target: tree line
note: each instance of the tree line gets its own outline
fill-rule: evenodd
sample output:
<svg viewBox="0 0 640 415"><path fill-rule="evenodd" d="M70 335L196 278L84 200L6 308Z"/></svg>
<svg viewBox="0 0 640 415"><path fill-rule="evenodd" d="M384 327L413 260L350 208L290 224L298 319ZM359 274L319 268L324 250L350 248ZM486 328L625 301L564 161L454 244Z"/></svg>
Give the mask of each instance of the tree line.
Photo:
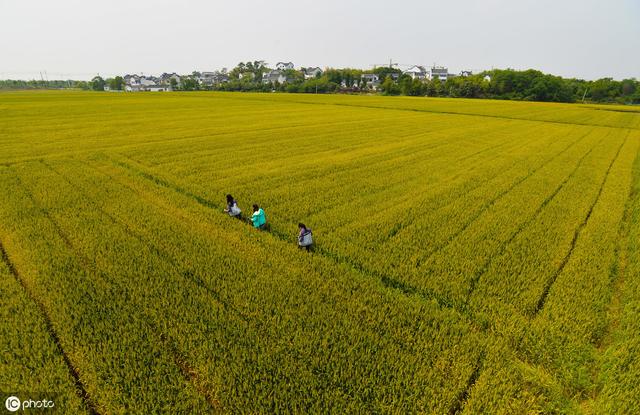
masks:
<svg viewBox="0 0 640 415"><path fill-rule="evenodd" d="M413 79L397 68L379 67L369 71L348 68L342 69L328 69L319 77L306 80L301 72L292 70L282 71L288 80L282 83L262 83L262 75L269 69L257 63L248 62L239 65L229 73L230 78L228 82L206 88L191 85L191 89L207 89L229 91L241 91L268 92L275 91L295 93L369 93L373 91L362 78L362 74L369 73L377 74L381 82L376 92L387 95L478 98L554 102L587 102L633 104L640 104L640 82L634 78L619 81L608 77L593 81L555 76L534 69L520 71L511 69L497 69L473 75L452 77L444 81L437 79Z"/></svg>
<svg viewBox="0 0 640 415"><path fill-rule="evenodd" d="M340 69L327 69L318 77L306 80L302 71L292 70L281 71L286 78L285 82L263 83L263 74L270 70L261 60L239 64L228 73L228 82L205 86L200 84L194 75L185 75L180 85L172 84L174 89L191 90L216 90L225 91L311 93L379 93L387 95L478 98L552 102L586 102L632 104L640 104L640 82L635 78L620 80L605 78L592 81L556 76L532 69L528 70L498 69L467 76L456 76L443 81L436 79L414 79L395 68L379 67L369 71L348 68ZM80 88L102 91L107 84L112 90L124 90L124 79L119 76L105 80L97 76L91 81L36 81L0 80L0 89ZM379 77L380 83L374 88L363 79L364 73L373 73Z"/></svg>
<svg viewBox="0 0 640 415"><path fill-rule="evenodd" d="M361 78L364 73L375 73L381 82L376 92L386 95L477 98L553 102L587 102L633 104L640 104L640 82L634 78L619 81L608 77L593 81L555 76L534 69L520 71L511 69L498 69L467 76L455 76L443 81L436 79L413 79L396 68L380 67L369 71L354 69L328 69L319 77L305 80L300 71L283 71L289 80L283 83L266 84L262 82L263 69L251 77L231 78L230 82L211 87L215 90L236 91L276 91L296 93L351 93L372 92L372 88Z"/></svg>
<svg viewBox="0 0 640 415"><path fill-rule="evenodd" d="M112 78L103 79L102 77L96 76L90 81L68 80L0 80L0 90L5 89L17 89L21 90L28 89L77 89L88 90L103 91L105 86L109 86L114 90L123 90L125 85L123 77L119 76Z"/></svg>

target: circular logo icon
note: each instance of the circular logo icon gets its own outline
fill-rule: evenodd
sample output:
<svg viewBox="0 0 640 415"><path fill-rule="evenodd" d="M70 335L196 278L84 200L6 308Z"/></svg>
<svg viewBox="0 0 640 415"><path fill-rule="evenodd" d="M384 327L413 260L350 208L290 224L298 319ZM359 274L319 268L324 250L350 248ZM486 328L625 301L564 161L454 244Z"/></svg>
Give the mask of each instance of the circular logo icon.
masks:
<svg viewBox="0 0 640 415"><path fill-rule="evenodd" d="M19 410L20 406L21 403L19 398L14 396L11 396L6 399L5 404L7 410L11 412L15 412Z"/></svg>

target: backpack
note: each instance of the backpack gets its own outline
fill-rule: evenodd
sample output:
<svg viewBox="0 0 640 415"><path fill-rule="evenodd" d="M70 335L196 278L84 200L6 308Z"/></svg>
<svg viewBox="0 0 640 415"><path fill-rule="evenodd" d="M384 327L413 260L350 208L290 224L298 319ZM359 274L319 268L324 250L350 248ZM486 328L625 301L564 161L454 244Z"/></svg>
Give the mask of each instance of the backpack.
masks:
<svg viewBox="0 0 640 415"><path fill-rule="evenodd" d="M312 233L310 229L307 229L306 232L299 236L299 246L303 247L312 245L313 241L312 238Z"/></svg>

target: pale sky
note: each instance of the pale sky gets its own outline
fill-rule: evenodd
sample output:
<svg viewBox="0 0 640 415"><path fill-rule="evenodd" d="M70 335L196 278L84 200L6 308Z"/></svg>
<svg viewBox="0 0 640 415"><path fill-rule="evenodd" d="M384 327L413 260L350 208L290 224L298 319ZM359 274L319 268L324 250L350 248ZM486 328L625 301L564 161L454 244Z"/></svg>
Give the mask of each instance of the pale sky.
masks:
<svg viewBox="0 0 640 415"><path fill-rule="evenodd" d="M32 79L46 73L49 79L88 79L98 73L103 76L130 73L159 74L163 72L189 73L194 70L206 71L235 66L239 61L264 60L273 66L277 61L292 61L296 66L345 67L367 68L393 60L401 64L444 65L454 72L466 69L477 71L493 68L536 69L563 76L590 79L640 77L640 0L378 0L358 1L336 0L188 0L180 1L154 0L114 0L99 2L88 0L0 0L0 78Z"/></svg>

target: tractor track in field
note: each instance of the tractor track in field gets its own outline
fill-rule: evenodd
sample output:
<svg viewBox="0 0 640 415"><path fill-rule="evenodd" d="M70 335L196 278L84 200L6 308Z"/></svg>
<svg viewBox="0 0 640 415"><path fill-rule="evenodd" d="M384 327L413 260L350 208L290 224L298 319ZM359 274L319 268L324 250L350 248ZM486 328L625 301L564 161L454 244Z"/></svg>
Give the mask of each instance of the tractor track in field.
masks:
<svg viewBox="0 0 640 415"><path fill-rule="evenodd" d="M44 166L65 181L68 185L72 187L87 200L91 202L99 212L115 225L126 231L130 236L146 246L162 260L167 262L174 268L175 274L203 289L220 305L248 325L254 328L263 336L269 336L268 331L261 321L252 319L226 301L222 300L219 293L214 290L192 271L184 268L170 254L159 247L153 242L132 229L128 224L118 219L103 209L85 192L67 178L45 162L40 161ZM165 333L159 330L150 317L143 320L155 337L159 339L166 351L171 357L185 379L191 383L201 396L205 398L210 407L217 411L223 409L219 400L201 385L199 374L190 364L184 353L175 346L172 339ZM23 185L22 187L32 202L52 225L67 247L76 255L80 264L88 274L96 276L118 290L125 298L130 298L128 291L104 272L98 269L91 263L90 259L74 246L71 240L56 220L43 208L39 204ZM342 389L342 386L325 377L325 381L333 382L331 386L337 389Z"/></svg>
<svg viewBox="0 0 640 415"><path fill-rule="evenodd" d="M417 266L426 261L428 261L444 249L475 221L485 211L493 205L499 199L508 193L519 184L523 182L537 171L544 167L558 156L568 150L590 134L586 133L552 156L550 159L546 160L534 170L524 177L518 182L512 185L501 193L496 196L493 200L480 207L480 210L474 215L472 215L471 220L463 225L463 228L456 232L445 241L430 251L426 257L418 260ZM451 200L435 208L433 212L438 212L452 205L463 196L482 187L487 183L496 178L501 176L506 170L499 170L497 174L493 175L485 180L480 181L476 183L469 189L460 192ZM393 236L410 225L404 225L396 229ZM507 170L509 170L517 165L519 161L510 164ZM416 208L418 211L420 208Z"/></svg>
<svg viewBox="0 0 640 415"><path fill-rule="evenodd" d="M590 134L586 133L563 149L531 170L524 176L517 180L501 191L490 200L485 203L472 215L468 219L458 230L451 235L442 243L434 249L424 258L419 262L422 263L428 261L440 253L445 249L485 213L500 200L506 196L518 186L526 181L539 171L548 165ZM451 205L454 201L440 208Z"/></svg>
<svg viewBox="0 0 640 415"><path fill-rule="evenodd" d="M486 182L495 178L506 170L497 168L498 173L486 179L479 182L475 182L468 190L463 187L473 179L470 179L461 183L462 189L455 192L454 201L462 194L468 193L479 187ZM386 242L391 239L410 224L411 213L404 215L405 219L402 220L388 232L384 240ZM421 184L426 180L422 177L418 177L397 182L390 186L381 186L385 190L411 186L415 183ZM404 194L401 199L397 200L390 206L377 211L380 213L387 212L395 208L399 204L415 198L422 191L418 189L412 193ZM480 159L469 165L467 171L471 171L489 160L493 160L501 156L499 153L488 159ZM482 153L488 149L477 151L454 161L453 164L463 161ZM432 204L437 201L442 200L442 194L436 194L427 199L428 203ZM317 209L309 214L311 217L323 212L334 208L334 205L329 207ZM343 202L345 205L358 198L355 192L354 194ZM528 143L522 143L514 146L509 150L520 149ZM509 142L505 141L497 145L489 147L493 149L504 146ZM518 160L510 164L506 163L509 169L516 165ZM447 203L433 209L438 210L451 204ZM385 172L378 172L379 175ZM457 175L451 178L456 179ZM355 170L349 170L350 173ZM411 212L412 207L408 209Z"/></svg>
<svg viewBox="0 0 640 415"><path fill-rule="evenodd" d="M640 205L640 148L637 153L632 166L631 181L628 197L622 219L618 231L618 240L615 250L615 261L610 270L612 294L607 310L609 318L603 334L595 339L594 346L601 357L615 341L614 336L619 327L623 312L624 304L623 292L627 278L629 262L629 252L631 241L631 229L634 217L634 209ZM580 401L581 407L587 407L597 400L600 390L598 389L591 395ZM601 361L598 365L594 365L592 372L592 383L597 384L598 375L603 371Z"/></svg>
<svg viewBox="0 0 640 415"><path fill-rule="evenodd" d="M465 406L470 396L471 392L480 376L480 375L484 368L484 362L486 358L486 350L483 350L480 354L475 364L472 372L467 381L465 388L460 391L457 396L456 399L450 407L447 415L456 415L461 413Z"/></svg>
<svg viewBox="0 0 640 415"><path fill-rule="evenodd" d="M577 243L577 241L582 231L586 226L591 216L596 205L600 198L612 168L614 164L617 160L624 145L628 140L628 135L619 147L616 154L611 161L607 169L595 198L590 206L584 219L575 230L570 246L560 265L554 274L548 279L532 313L531 317L536 317L544 307L546 300L553 285L568 263L573 253Z"/></svg>
<svg viewBox="0 0 640 415"><path fill-rule="evenodd" d="M575 167L555 189L552 193L548 195L538 207L531 217L525 221L521 223L519 227L511 235L508 239L502 242L498 248L472 277L470 283L465 302L465 306L467 306L479 280L488 270L490 266L497 257L501 255L509 244L522 232L531 225L544 209L557 195L565 186L568 182L575 174L589 154L591 154L598 145L603 142L605 138L603 138L595 145L588 150L578 161Z"/></svg>
<svg viewBox="0 0 640 415"><path fill-rule="evenodd" d="M619 323L622 305L622 293L625 282L629 260L629 245L631 241L631 230L635 206L640 206L640 148L639 148L632 166L632 178L629 193L618 234L619 236L616 246L616 261L613 265L611 271L613 293L611 302L609 308L610 312L613 316L603 335L597 339L595 345L599 351L603 351L606 346L612 341L611 337L618 327Z"/></svg>
<svg viewBox="0 0 640 415"><path fill-rule="evenodd" d="M193 385L196 390L207 402L211 408L218 412L223 410L222 404L211 391L202 386L200 374L191 365L183 353L172 343L172 339L160 330L158 329L156 325L150 322L146 322L155 333L157 334L165 349L169 351L173 359L175 364L180 370L185 380Z"/></svg>
<svg viewBox="0 0 640 415"><path fill-rule="evenodd" d="M58 353L61 355L68 370L69 375L72 377L78 397L80 398L88 413L94 415L99 415L100 413L88 392L81 378L79 370L75 367L71 359L65 350L55 329L50 316L45 306L28 287L23 278L11 260L2 242L0 240L0 256L12 275L17 281L29 298L37 307L45 324L49 336L52 340Z"/></svg>
<svg viewBox="0 0 640 415"><path fill-rule="evenodd" d="M425 177L416 177L409 179L400 177L394 178L393 184L381 185L374 191L371 189L366 197L371 198L383 191L387 191L410 187L416 187L414 191L404 194L389 207L381 208L378 213L386 212L393 209L398 205L410 200L415 199L421 192L420 187L414 186L423 184L425 181ZM322 213L337 208L333 205L328 206L315 209L308 209L308 217L314 217ZM347 205L358 198L357 193L352 191L344 192L344 187L338 189L348 196L343 200L342 205ZM385 239L386 242L397 233L408 225L399 224L390 231ZM339 174L347 173L354 174L360 170L365 170L369 169L373 166L369 164L364 167L358 167L346 170ZM481 159L472 165L476 167L487 161ZM428 199L433 202L439 199L439 195L437 194ZM375 173L379 176L387 173L387 169ZM310 181L314 179L308 179L304 181L296 181L296 185L300 185L306 181ZM390 163L389 159L382 161L375 164ZM326 180L333 176L333 174L329 176L323 176ZM462 183L463 186L472 180L468 180ZM398 168L388 168L388 170L394 170ZM457 193L465 193L463 189ZM489 160L500 157L497 155ZM440 146L434 146L428 149L431 149ZM482 153L482 151L479 151L473 154ZM514 163L508 167L513 167ZM334 191L337 186L333 186ZM498 175L490 177L492 178Z"/></svg>

